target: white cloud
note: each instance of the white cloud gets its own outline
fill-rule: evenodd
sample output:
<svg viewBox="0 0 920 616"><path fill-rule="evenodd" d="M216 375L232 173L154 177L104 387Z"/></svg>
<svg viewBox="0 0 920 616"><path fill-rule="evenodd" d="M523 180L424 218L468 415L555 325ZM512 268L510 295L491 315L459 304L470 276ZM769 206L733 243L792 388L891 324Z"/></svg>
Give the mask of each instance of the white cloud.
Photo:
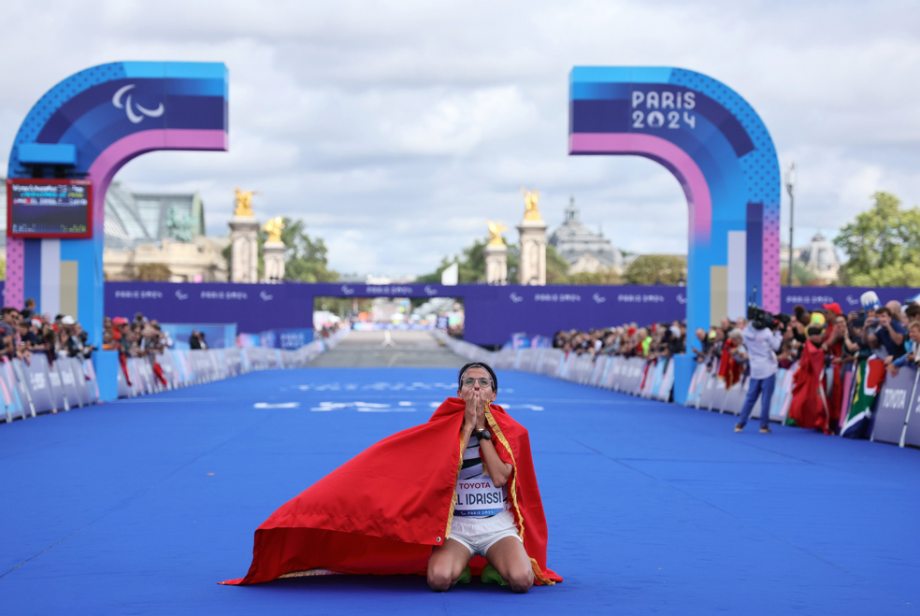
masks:
<svg viewBox="0 0 920 616"><path fill-rule="evenodd" d="M441 258L484 236L486 218L514 226L522 215L521 184L541 189L543 210L552 227L560 222L570 195L575 196L587 225L600 225L618 246L635 251L681 252L686 250L687 214L683 194L673 177L653 162L627 158L567 157L567 75L573 65L667 65L694 69L723 81L748 99L768 125L782 161L796 160L799 170L796 218L800 240L821 228L828 235L866 207L874 190L891 190L909 204L920 203L920 82L912 78L920 67L920 12L909 2L727 2L701 2L577 0L570 2L369 2L226 1L210 2L118 0L74 3L59 0L45 3L6 2L0 78L7 87L0 103L0 148L8 148L27 109L55 82L87 66L122 59L225 61L230 70L231 153L154 153L133 161L118 175L120 180L144 190L201 190L210 231L222 234L232 209L232 192L237 185L262 191L255 203L257 214L299 217L328 242L332 267L344 271L403 273L431 271ZM33 23L42 24L42 44L35 45Z"/></svg>

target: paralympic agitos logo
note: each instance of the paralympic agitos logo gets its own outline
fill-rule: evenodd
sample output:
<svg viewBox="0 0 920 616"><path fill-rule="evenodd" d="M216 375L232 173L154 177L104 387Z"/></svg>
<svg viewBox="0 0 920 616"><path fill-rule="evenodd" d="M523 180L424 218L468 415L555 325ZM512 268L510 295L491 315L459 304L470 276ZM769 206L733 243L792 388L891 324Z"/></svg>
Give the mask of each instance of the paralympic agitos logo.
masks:
<svg viewBox="0 0 920 616"><path fill-rule="evenodd" d="M165 111L165 107L161 101L156 109L148 109L133 101L130 93L124 101L122 99L125 94L137 86L134 84L129 84L117 90L112 99L112 105L119 109L124 108L129 121L135 124L139 123L146 117L156 118L162 116ZM134 107L136 107L139 113L134 112Z"/></svg>

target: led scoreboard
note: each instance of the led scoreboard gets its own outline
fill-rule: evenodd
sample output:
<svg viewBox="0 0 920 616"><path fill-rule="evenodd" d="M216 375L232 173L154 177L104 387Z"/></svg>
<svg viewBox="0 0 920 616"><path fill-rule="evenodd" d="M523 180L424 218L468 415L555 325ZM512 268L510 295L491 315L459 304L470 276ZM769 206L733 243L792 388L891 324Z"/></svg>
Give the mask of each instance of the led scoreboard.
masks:
<svg viewBox="0 0 920 616"><path fill-rule="evenodd" d="M91 195L92 188L89 180L57 179L17 179L7 179L7 236L22 238L92 238Z"/></svg>

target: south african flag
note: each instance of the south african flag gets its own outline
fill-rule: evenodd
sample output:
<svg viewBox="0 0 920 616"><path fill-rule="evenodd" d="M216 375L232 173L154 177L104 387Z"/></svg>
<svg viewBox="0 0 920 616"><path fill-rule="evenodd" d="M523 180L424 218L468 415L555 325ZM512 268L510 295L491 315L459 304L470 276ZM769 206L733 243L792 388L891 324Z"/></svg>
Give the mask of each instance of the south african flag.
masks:
<svg viewBox="0 0 920 616"><path fill-rule="evenodd" d="M885 377L885 366L883 361L872 356L868 359L860 361L857 367L853 401L841 429L841 436L852 438L868 438L869 429L873 406L880 386Z"/></svg>

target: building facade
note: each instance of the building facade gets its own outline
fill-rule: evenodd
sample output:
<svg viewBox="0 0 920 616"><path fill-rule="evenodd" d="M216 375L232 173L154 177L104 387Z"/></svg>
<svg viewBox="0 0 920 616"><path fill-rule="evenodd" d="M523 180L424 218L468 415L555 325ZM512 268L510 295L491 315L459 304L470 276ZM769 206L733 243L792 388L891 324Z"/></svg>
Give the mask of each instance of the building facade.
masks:
<svg viewBox="0 0 920 616"><path fill-rule="evenodd" d="M139 277L145 266L165 266L168 270L168 280L172 282L220 282L228 280L228 267L222 251L229 245L229 238L205 237L204 206L198 193L171 194L163 193L132 193L122 184L113 182L107 192L105 202L105 231L103 261L105 275L108 280L133 280Z"/></svg>
<svg viewBox="0 0 920 616"><path fill-rule="evenodd" d="M552 233L549 239L549 244L555 247L556 251L570 264L569 272L573 274L583 272L594 273L607 269L622 274L626 265L622 253L613 246L610 240L606 239L601 231L593 232L581 222L579 209L572 198L566 210L563 224Z"/></svg>
<svg viewBox="0 0 920 616"><path fill-rule="evenodd" d="M813 277L811 284L830 284L838 279L841 264L834 245L819 232L814 235L809 243L793 250L793 261L804 267ZM789 262L789 249L788 244L782 244L780 257L781 267L787 267ZM785 284L788 280L781 281Z"/></svg>

